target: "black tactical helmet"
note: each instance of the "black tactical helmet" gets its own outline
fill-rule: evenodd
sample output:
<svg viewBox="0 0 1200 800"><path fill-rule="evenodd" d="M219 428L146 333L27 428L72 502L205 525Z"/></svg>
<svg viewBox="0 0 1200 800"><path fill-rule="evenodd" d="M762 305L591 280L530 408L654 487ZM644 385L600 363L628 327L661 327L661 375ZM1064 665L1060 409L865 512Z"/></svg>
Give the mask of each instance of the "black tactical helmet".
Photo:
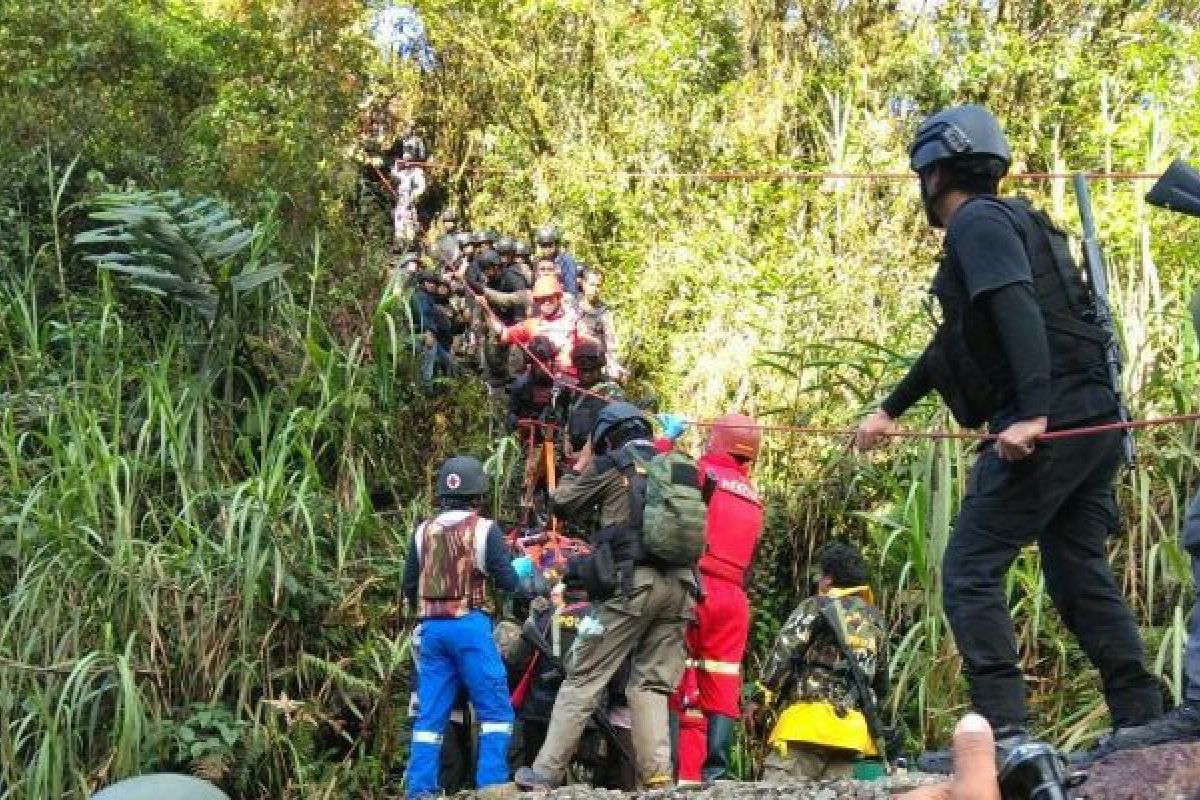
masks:
<svg viewBox="0 0 1200 800"><path fill-rule="evenodd" d="M478 459L468 456L456 456L445 460L438 471L436 481L436 494L439 499L450 498L472 498L486 496L490 489L490 481Z"/></svg>
<svg viewBox="0 0 1200 800"><path fill-rule="evenodd" d="M414 279L417 283L424 284L428 283L438 287L448 286L449 285L444 276L438 271L434 269L418 271L414 274Z"/></svg>
<svg viewBox="0 0 1200 800"><path fill-rule="evenodd" d="M510 255L514 253L515 245L514 241L510 237L502 236L496 241L495 250L502 255L506 254Z"/></svg>
<svg viewBox="0 0 1200 800"><path fill-rule="evenodd" d="M1000 162L995 167L1001 171L994 177L1003 177L1011 163L1011 150L999 122L992 113L980 105L967 104L945 108L927 118L919 127L909 152L911 170L919 172L939 161L964 158L989 158Z"/></svg>
<svg viewBox="0 0 1200 800"><path fill-rule="evenodd" d="M535 242L539 245L544 245L557 244L560 239L560 233L556 225L548 224L537 229L535 233Z"/></svg>
<svg viewBox="0 0 1200 800"><path fill-rule="evenodd" d="M593 338L581 336L576 343L572 351L571 357L572 363L578 370L590 370L603 368L606 362L604 350L600 342Z"/></svg>
<svg viewBox="0 0 1200 800"><path fill-rule="evenodd" d="M600 412L592 434L593 449L599 454L608 451L612 440L620 433L631 433L647 438L652 435L652 430L649 422L644 413L637 406L625 401L618 401L607 404Z"/></svg>
<svg viewBox="0 0 1200 800"><path fill-rule="evenodd" d="M518 240L514 242L513 248L513 252L516 257L530 257L532 253L530 246L526 242Z"/></svg>
<svg viewBox="0 0 1200 800"><path fill-rule="evenodd" d="M476 257L476 263L481 269L485 269L489 267L498 267L501 263L500 255L492 249L487 249Z"/></svg>
<svg viewBox="0 0 1200 800"><path fill-rule="evenodd" d="M549 365L557 356L558 352L558 348L552 340L545 336L536 336L531 341L529 347L530 355L539 362L545 365ZM534 368L539 369L535 363Z"/></svg>

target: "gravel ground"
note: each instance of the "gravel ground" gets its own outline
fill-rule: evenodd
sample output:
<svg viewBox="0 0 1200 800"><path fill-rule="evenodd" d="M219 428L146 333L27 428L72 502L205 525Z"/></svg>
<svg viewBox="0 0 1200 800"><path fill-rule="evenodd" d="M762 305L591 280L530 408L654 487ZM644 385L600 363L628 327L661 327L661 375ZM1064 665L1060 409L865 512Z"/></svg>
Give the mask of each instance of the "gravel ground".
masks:
<svg viewBox="0 0 1200 800"><path fill-rule="evenodd" d="M755 783L723 782L703 789L689 789L677 788L639 793L639 800L891 800L895 795L926 783L946 780L941 776L911 774L867 782L850 780L821 781L778 785ZM551 792L528 796L551 800L626 800L626 795L620 791L596 789L581 785L564 787Z"/></svg>
<svg viewBox="0 0 1200 800"><path fill-rule="evenodd" d="M1071 793L1079 800L1200 800L1200 743L1167 745L1115 754L1087 769L1088 781ZM639 793L639 800L892 800L896 795L920 785L942 781L945 777L911 773L869 782L846 780L809 782L784 785L726 782L699 789L678 788ZM523 795L531 800L627 800L625 793L578 785L564 787L551 792Z"/></svg>

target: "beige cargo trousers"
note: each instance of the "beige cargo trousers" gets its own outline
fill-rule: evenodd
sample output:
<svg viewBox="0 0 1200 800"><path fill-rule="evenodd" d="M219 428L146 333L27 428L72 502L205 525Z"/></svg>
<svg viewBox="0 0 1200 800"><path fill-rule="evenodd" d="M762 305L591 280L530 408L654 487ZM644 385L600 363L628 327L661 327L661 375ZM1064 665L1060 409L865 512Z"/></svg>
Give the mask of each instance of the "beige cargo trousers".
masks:
<svg viewBox="0 0 1200 800"><path fill-rule="evenodd" d="M626 657L632 653L632 670L626 694L632 717L632 730L637 772L644 787L669 785L673 778L669 728L668 697L681 679L685 660L684 629L693 616L695 584L691 569L671 569L663 571L650 566L637 566L630 587L601 604L580 625L566 664L567 674L556 699L545 741L531 768L557 786L562 783L581 736L609 681Z"/></svg>

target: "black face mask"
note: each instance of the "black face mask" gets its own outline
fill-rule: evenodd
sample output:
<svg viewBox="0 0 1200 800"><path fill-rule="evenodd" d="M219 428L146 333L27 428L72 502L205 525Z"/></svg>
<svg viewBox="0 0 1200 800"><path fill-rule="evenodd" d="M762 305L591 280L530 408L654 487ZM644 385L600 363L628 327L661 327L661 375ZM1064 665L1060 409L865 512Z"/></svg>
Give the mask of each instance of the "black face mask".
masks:
<svg viewBox="0 0 1200 800"><path fill-rule="evenodd" d="M929 192L927 181L932 176L932 168L928 168L919 174L920 195L928 223L935 228L943 228L944 224L934 209L936 203L944 193L943 191Z"/></svg>
<svg viewBox="0 0 1200 800"><path fill-rule="evenodd" d="M449 294L438 292L433 294L434 302L440 305L445 305L450 302L450 298Z"/></svg>

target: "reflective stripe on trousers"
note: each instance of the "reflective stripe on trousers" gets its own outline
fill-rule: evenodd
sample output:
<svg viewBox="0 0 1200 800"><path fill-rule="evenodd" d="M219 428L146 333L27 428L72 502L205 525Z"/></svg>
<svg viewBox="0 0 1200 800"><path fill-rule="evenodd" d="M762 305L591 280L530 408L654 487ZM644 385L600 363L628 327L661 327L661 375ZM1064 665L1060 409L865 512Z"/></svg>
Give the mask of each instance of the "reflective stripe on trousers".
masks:
<svg viewBox="0 0 1200 800"><path fill-rule="evenodd" d="M430 619L422 624L421 644L417 666L418 717L414 725L407 777L407 797L414 798L441 793L438 780L443 732L446 728L455 699L461 688L465 688L479 720L481 732L476 770L476 786L481 788L508 782L507 752L513 716L508 694L506 673L493 639L491 619L479 610L457 619Z"/></svg>

